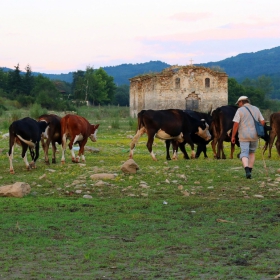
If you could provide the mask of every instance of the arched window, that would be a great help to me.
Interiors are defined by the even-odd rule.
[[[211,79],[207,78],[205,80],[205,87],[208,88],[210,87],[210,80]]]
[[[175,89],[180,89],[180,78],[176,78],[175,81]]]

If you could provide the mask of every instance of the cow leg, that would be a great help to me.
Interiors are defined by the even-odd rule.
[[[173,140],[172,141],[172,152],[173,150],[172,160],[178,160],[178,147],[179,145],[177,141]]]
[[[13,158],[14,148],[15,144],[13,142],[12,146],[10,145],[9,151],[8,155],[9,155],[10,171],[11,174],[14,174],[15,173],[14,170],[12,162]]]
[[[87,138],[86,138],[84,139],[83,140],[79,142],[79,147],[80,147],[78,156],[76,158],[76,162],[79,162],[80,156],[82,160],[82,162],[85,162],[84,149],[85,145],[87,141]]]
[[[169,149],[170,149],[170,144],[171,140],[167,140],[165,141],[166,151],[166,158],[167,160],[171,160]],[[172,144],[173,146],[173,141]]]
[[[204,158],[208,158],[207,153],[207,148],[205,144],[198,144],[197,148],[197,152],[196,153],[195,158],[199,158],[199,157],[201,153],[202,151],[204,155]]]
[[[41,145],[44,152],[45,162],[47,164],[49,164],[48,153],[48,146],[49,148],[48,138],[45,143],[44,137],[41,137]]]
[[[139,140],[139,139],[146,131],[145,127],[142,127],[142,128],[138,130],[136,134],[133,138],[130,145],[130,151],[129,158],[133,159],[131,158],[133,158],[134,149]]]
[[[52,163],[56,163],[56,152],[57,150],[55,141],[52,141]]]
[[[22,157],[24,162],[27,169],[28,170],[32,169],[31,168],[29,162],[28,164],[27,155],[28,145],[24,143],[22,143]]]
[[[279,140],[278,136],[275,144],[278,155],[279,157],[280,155],[280,138]]]
[[[50,143],[50,139],[48,138],[45,144],[44,150],[45,158],[45,162],[48,166],[50,164],[48,156],[48,151]]]
[[[271,158],[271,151],[274,141],[276,137],[276,134],[273,130],[273,133],[272,130],[270,135],[269,142],[269,152],[268,157]],[[280,150],[277,148],[277,151],[280,156]],[[277,145],[275,146],[277,147]],[[277,140],[278,142],[278,139]]]
[[[218,139],[214,138],[211,143],[212,149],[214,156],[214,158],[217,158],[217,152],[216,148],[217,144],[217,140]]]
[[[148,150],[149,151],[151,156],[154,161],[158,161],[157,160],[154,153],[153,152],[152,148],[154,140],[154,137],[156,133],[156,131],[155,131],[149,130],[151,131],[147,131],[148,139],[146,146]]]
[[[184,141],[183,143],[179,143],[179,147],[180,149],[183,154],[184,159],[189,159],[189,157],[185,148],[185,144],[186,144]]]
[[[223,145],[224,137],[221,136],[218,141],[217,148],[217,159],[226,159],[226,157],[224,153],[224,149]],[[222,158],[221,156],[222,154]]]
[[[63,134],[62,137],[62,144],[61,142],[62,150],[62,154],[61,163],[64,164],[65,162],[65,155],[66,147],[67,139],[65,134]]]

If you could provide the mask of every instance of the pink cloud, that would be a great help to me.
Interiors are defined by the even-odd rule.
[[[171,16],[169,18],[173,20],[184,21],[191,22],[200,20],[205,19],[211,17],[211,14],[209,13],[188,13],[184,12],[186,13],[178,13]]]
[[[191,43],[196,41],[215,40],[231,40],[249,38],[280,38],[280,22],[274,21],[269,24],[267,23],[266,25],[258,23],[250,24],[231,24],[226,27],[199,31],[197,32],[179,33],[162,36],[146,37],[139,38],[137,39],[147,45],[151,44],[155,45],[160,44],[164,42],[171,42],[175,43],[178,42]]]
[[[248,19],[252,21],[249,23],[232,23],[222,26],[222,28],[231,29],[257,29],[272,28],[276,27],[279,28],[280,26],[280,20],[278,19],[277,19],[270,21],[266,21],[258,17],[249,17]]]

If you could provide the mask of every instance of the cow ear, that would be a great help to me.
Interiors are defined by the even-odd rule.
[[[100,124],[96,124],[95,127],[96,130],[98,128]]]

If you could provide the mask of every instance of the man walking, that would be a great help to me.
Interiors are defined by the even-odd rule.
[[[247,179],[251,179],[251,174],[253,167],[255,159],[255,152],[257,148],[258,144],[258,136],[256,130],[254,121],[252,115],[253,115],[255,119],[259,121],[264,127],[265,121],[259,109],[255,106],[251,105],[249,100],[247,96],[240,96],[236,103],[239,108],[236,113],[233,119],[234,124],[232,133],[231,142],[235,145],[235,136],[238,130],[241,151],[240,156],[241,161],[243,166],[245,170],[246,176]]]

